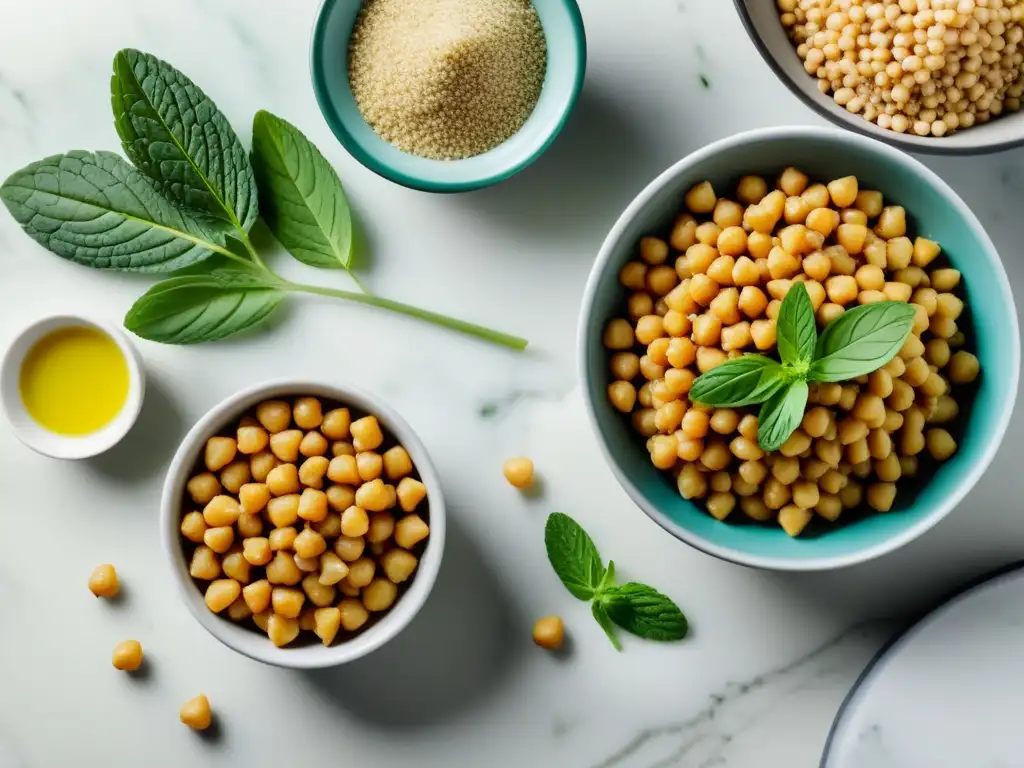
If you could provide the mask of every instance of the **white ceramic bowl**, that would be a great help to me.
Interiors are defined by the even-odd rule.
[[[883,129],[838,105],[830,94],[822,94],[818,89],[817,78],[807,73],[780,20],[777,3],[772,0],[733,0],[746,30],[762,57],[789,90],[820,115],[835,124],[898,147],[906,151],[951,155],[965,155],[998,152],[1024,144],[1024,110],[1005,114],[988,122],[941,137],[923,136]]]
[[[423,444],[401,416],[378,398],[347,384],[328,384],[302,380],[279,380],[260,384],[237,393],[213,408],[189,431],[174,457],[168,470],[161,501],[161,528],[162,542],[185,604],[199,623],[218,640],[234,650],[258,661],[282,667],[305,669],[330,667],[356,660],[381,646],[400,633],[423,606],[435,582],[441,562],[445,539],[445,505],[438,476]],[[430,533],[418,567],[407,590],[402,593],[394,605],[379,621],[351,639],[326,647],[318,643],[304,646],[277,648],[255,626],[239,624],[211,612],[205,605],[204,595],[191,578],[179,530],[185,485],[208,439],[256,404],[268,398],[305,396],[323,397],[376,416],[384,430],[406,448],[427,490]]]
[[[103,453],[118,443],[133,426],[140,412],[145,392],[145,372],[137,351],[123,332],[113,325],[100,320],[71,315],[54,315],[37,320],[22,331],[14,340],[0,365],[0,400],[5,418],[21,442],[41,454],[60,459],[83,459]],[[125,359],[129,373],[129,390],[127,400],[113,421],[101,429],[91,434],[79,436],[60,435],[45,429],[29,415],[21,398],[19,383],[21,369],[26,355],[41,338],[54,331],[70,327],[85,327],[99,331],[116,343]]]

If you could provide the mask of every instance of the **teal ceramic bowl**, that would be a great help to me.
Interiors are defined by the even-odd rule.
[[[624,212],[607,237],[595,264],[584,295],[579,332],[579,352],[583,390],[589,414],[604,452],[618,480],[645,513],[673,535],[704,552],[737,563],[778,570],[824,570],[869,560],[902,546],[934,525],[961,501],[989,465],[1007,429],[1017,392],[1020,358],[1017,317],[1007,277],[993,245],[976,217],[946,183],[914,158],[874,140],[830,128],[788,127],[750,131],[712,144],[678,162],[651,183]],[[617,281],[620,267],[635,254],[638,241],[645,234],[667,230],[680,208],[684,192],[700,180],[710,180],[717,190],[733,189],[740,176],[754,172],[771,179],[786,165],[795,165],[813,178],[824,180],[855,174],[865,188],[880,189],[888,202],[906,207],[911,233],[938,240],[952,264],[963,273],[967,308],[960,322],[983,366],[971,404],[962,406],[958,453],[907,494],[901,489],[893,512],[859,515],[793,540],[778,525],[745,523],[738,511],[728,521],[718,521],[679,495],[672,478],[653,467],[641,440],[624,417],[609,405],[605,392],[609,380],[608,355],[601,342],[603,327],[610,318],[625,315],[626,294]]]
[[[480,155],[462,160],[442,161],[419,157],[401,151],[379,137],[364,120],[354,100],[349,83],[347,67],[348,40],[363,3],[359,0],[323,0],[314,26],[311,49],[311,71],[316,98],[327,122],[342,145],[363,165],[383,177],[407,187],[430,192],[459,192],[482,188],[505,180],[531,164],[550,146],[564,125],[582,87],[586,63],[586,44],[584,26],[576,0],[532,0],[545,34],[548,58],[546,75],[539,100],[532,114],[518,132],[497,147]]]

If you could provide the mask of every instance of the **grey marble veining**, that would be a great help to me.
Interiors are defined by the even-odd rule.
[[[300,126],[337,168],[372,247],[365,279],[375,290],[529,337],[532,351],[518,356],[368,309],[312,298],[290,307],[261,334],[187,349],[140,343],[151,385],[139,427],[122,445],[100,459],[69,465],[37,457],[0,428],[0,598],[7,611],[0,634],[0,768],[45,768],[60,764],[128,766],[273,766],[302,760],[317,764],[587,768],[814,766],[845,691],[894,626],[966,578],[1021,555],[1024,519],[1016,510],[1024,479],[1015,469],[1023,426],[1015,415],[1007,450],[958,512],[919,541],[879,561],[833,573],[780,575],[741,569],[692,551],[662,532],[633,505],[606,471],[576,390],[575,337],[579,301],[594,255],[619,212],[646,183],[675,159],[731,132],[766,125],[818,122],[764,67],[726,0],[581,0],[590,45],[586,89],[560,138],[537,164],[498,187],[460,196],[430,196],[396,187],[360,167],[335,141],[315,105],[306,62],[316,0],[189,0],[173,5],[112,0],[0,1],[0,176],[45,155],[76,148],[117,150],[107,91],[112,55],[121,47],[138,47],[170,60],[213,96],[246,143],[255,111],[268,108]],[[449,495],[452,535],[436,590],[423,612],[395,643],[348,668],[298,675],[241,659],[208,636],[181,606],[158,544],[156,513],[163,471],[184,431],[214,403],[243,386],[284,373],[350,380],[382,395],[406,416],[434,456]],[[626,577],[643,580],[674,596],[690,617],[694,634],[682,644],[665,646],[628,639],[617,655],[583,606],[560,588],[541,544],[544,517],[555,508],[579,518]],[[4,213],[0,219],[0,346],[39,314],[72,309],[117,321],[149,283],[142,277],[93,274],[41,252]],[[964,196],[988,228],[1016,285],[1024,279],[1020,216],[1024,151],[994,157],[926,160]],[[198,739],[176,721],[179,705],[202,690],[222,719],[218,739]],[[573,652],[558,660],[531,646],[531,621],[550,612],[565,617]],[[502,459],[521,452],[534,457],[544,488],[539,497],[522,498],[500,477]],[[110,649],[127,636],[140,639],[153,666],[147,680],[130,680],[109,667]],[[84,585],[93,565],[114,561],[128,593],[120,605],[97,604]],[[287,275],[310,275],[279,251],[270,257]],[[319,279],[343,287],[345,277],[320,274]],[[26,546],[48,531],[44,549]]]

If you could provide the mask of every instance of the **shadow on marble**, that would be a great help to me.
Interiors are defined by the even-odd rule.
[[[184,418],[163,382],[151,372],[147,370],[146,391],[143,406],[136,423],[121,442],[105,453],[86,461],[86,465],[97,473],[122,483],[134,485],[146,482],[155,475],[164,471],[186,431]]]
[[[450,510],[445,554],[435,587],[421,612],[397,638],[361,660],[337,668],[300,672],[323,697],[346,713],[380,727],[410,728],[432,726],[451,720],[477,707],[510,676],[525,648],[517,629],[523,625],[504,586],[481,556],[481,550],[475,546]]]
[[[631,200],[651,179],[674,159],[665,154],[665,148],[645,135],[642,117],[625,112],[610,96],[602,95],[589,81],[562,133],[542,157],[515,177],[493,187],[457,196],[454,202],[472,209],[515,235],[525,245],[533,239],[544,246],[537,251],[548,255],[555,246],[567,257],[577,254],[589,263],[608,230]],[[520,254],[525,260],[531,257],[530,248],[524,248]]]

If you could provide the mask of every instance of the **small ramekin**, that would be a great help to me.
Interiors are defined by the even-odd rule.
[[[53,458],[76,460],[99,455],[116,445],[130,430],[136,421],[141,410],[145,392],[145,369],[135,348],[124,333],[114,325],[101,320],[66,314],[43,317],[25,328],[14,340],[0,365],[0,403],[7,421],[20,441],[36,452]],[[33,419],[24,406],[20,392],[20,374],[26,355],[41,338],[52,332],[68,327],[85,327],[99,331],[116,343],[125,359],[129,373],[129,388],[127,400],[114,420],[101,429],[88,435],[76,436],[62,435],[49,431]]]
[[[175,455],[167,472],[161,502],[161,531],[162,543],[184,602],[195,619],[214,637],[228,647],[252,659],[276,666],[298,669],[326,668],[354,661],[380,647],[395,637],[409,624],[425,603],[434,584],[439,570],[445,543],[445,504],[438,475],[425,447],[405,420],[393,409],[378,398],[356,387],[342,383],[331,384],[298,379],[265,382],[236,393],[211,409],[188,433]],[[179,530],[185,485],[209,438],[264,399],[296,396],[313,396],[329,399],[376,416],[384,429],[406,448],[427,490],[430,532],[425,549],[409,587],[382,618],[363,632],[328,648],[321,644],[276,648],[264,634],[211,612],[204,603],[204,595],[191,578]]]

